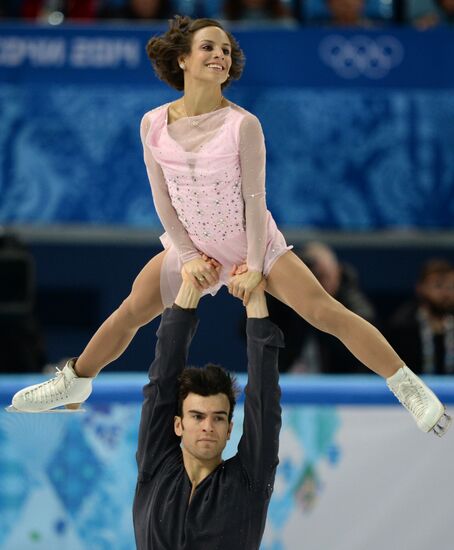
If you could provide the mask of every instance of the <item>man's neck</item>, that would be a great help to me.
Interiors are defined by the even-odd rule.
[[[189,453],[182,446],[183,460],[186,471],[194,489],[198,485],[216,469],[222,462],[222,456],[218,456],[210,460],[202,460],[195,457]]]

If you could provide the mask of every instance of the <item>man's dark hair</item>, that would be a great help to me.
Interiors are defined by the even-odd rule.
[[[184,90],[184,74],[178,63],[178,57],[191,53],[193,36],[195,32],[203,28],[215,26],[223,30],[228,36],[231,46],[231,53],[232,63],[227,80],[221,86],[222,90],[233,80],[238,80],[241,76],[245,61],[245,57],[236,40],[232,34],[224,28],[220,22],[212,19],[197,19],[193,20],[189,17],[176,15],[173,20],[169,21],[169,30],[162,35],[151,38],[145,47],[157,77],[179,91]]]
[[[423,283],[426,279],[433,275],[445,275],[451,272],[453,268],[452,264],[448,261],[443,259],[430,259],[423,264],[420,271],[418,281],[419,283]]]
[[[183,417],[183,402],[190,392],[205,397],[221,393],[226,395],[229,401],[230,407],[228,418],[229,423],[232,420],[236,399],[239,392],[239,387],[235,377],[218,365],[212,364],[206,364],[203,368],[191,367],[185,368],[179,378],[178,405],[178,416]]]

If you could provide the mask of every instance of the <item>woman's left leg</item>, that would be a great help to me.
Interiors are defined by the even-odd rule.
[[[301,260],[293,252],[287,252],[275,262],[267,278],[268,282],[267,291],[274,296],[288,305],[314,326],[339,338],[357,358],[369,368],[387,379],[388,387],[413,416],[419,428],[425,432],[434,431],[438,436],[442,436],[450,426],[451,418],[445,413],[445,408],[434,393],[406,366],[380,332],[369,323],[347,309],[325,292],[314,276]]]
[[[368,322],[346,308],[326,292],[308,268],[293,252],[289,251],[276,260],[268,276],[267,291],[275,297],[293,309],[302,317],[321,331],[329,333],[340,339],[353,355],[370,369],[386,378],[392,376],[404,363],[379,331]]]

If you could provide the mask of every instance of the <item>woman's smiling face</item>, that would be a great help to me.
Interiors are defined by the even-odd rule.
[[[231,45],[227,34],[221,29],[217,27],[205,27],[195,32],[193,36],[191,53],[179,60],[180,64],[184,62],[185,78],[215,83],[220,85],[227,80],[229,71],[232,64],[231,51]]]

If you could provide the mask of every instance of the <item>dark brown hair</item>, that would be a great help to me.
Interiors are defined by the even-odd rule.
[[[233,80],[238,80],[241,76],[245,61],[245,57],[236,40],[230,32],[226,31],[218,21],[210,19],[197,19],[193,20],[189,17],[176,15],[169,23],[169,30],[162,35],[151,38],[147,43],[146,50],[158,78],[178,90],[184,90],[184,77],[183,72],[178,63],[178,58],[191,53],[193,34],[204,27],[218,27],[226,33],[230,41],[232,62],[228,79],[221,86],[222,90]]]
[[[226,395],[229,401],[230,407],[228,421],[230,422],[232,419],[237,396],[239,393],[239,389],[236,378],[218,365],[208,364],[202,368],[190,367],[185,368],[179,378],[178,403],[178,416],[183,417],[183,402],[190,392],[205,397],[215,395],[221,393]]]

